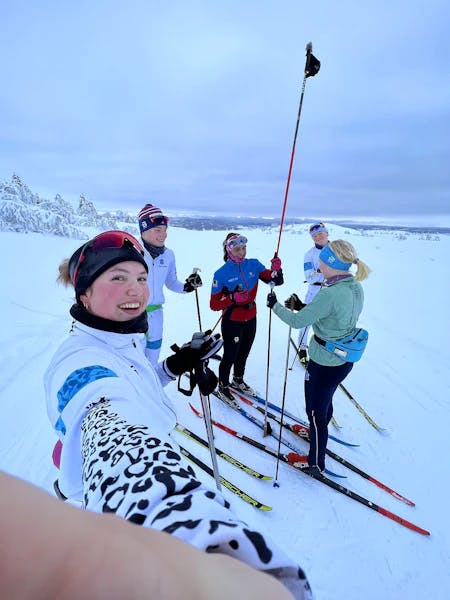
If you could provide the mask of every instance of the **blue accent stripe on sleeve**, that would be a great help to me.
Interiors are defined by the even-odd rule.
[[[314,268],[314,266],[312,262],[305,262],[304,265],[304,269],[305,271],[310,270]]]
[[[146,348],[151,349],[157,349],[161,347],[162,343],[162,339],[158,339],[160,340],[152,340],[154,341],[147,340],[146,344]]]
[[[60,389],[57,394],[58,402],[58,412],[61,413],[70,401],[83,387],[97,380],[108,377],[117,377],[116,373],[109,369],[99,365],[92,365],[74,371],[69,375]]]

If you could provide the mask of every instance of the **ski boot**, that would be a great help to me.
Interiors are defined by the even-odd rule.
[[[243,394],[254,397],[257,395],[256,394],[255,390],[244,381],[243,378],[235,377],[233,377],[233,380],[231,384],[232,387]]]
[[[230,386],[219,383],[217,392],[221,399],[227,404],[234,408],[241,409],[239,404],[233,395],[230,389]]]

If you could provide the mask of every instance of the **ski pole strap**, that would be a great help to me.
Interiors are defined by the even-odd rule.
[[[57,498],[63,501],[67,501],[68,500],[68,496],[67,498],[60,489],[58,479],[56,479],[53,484],[53,487]]]
[[[188,376],[189,378],[189,388],[183,388],[181,382],[182,374],[179,375],[178,380],[178,384],[177,388],[179,392],[180,392],[186,396],[191,396],[196,385],[195,376],[193,371],[191,371]]]
[[[146,308],[146,312],[149,313],[157,310],[162,309],[162,304],[156,304],[152,305],[148,305]]]

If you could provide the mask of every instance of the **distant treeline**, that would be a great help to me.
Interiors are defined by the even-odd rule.
[[[272,228],[279,228],[279,222],[275,219],[271,218],[220,216],[175,216],[170,218],[170,225],[172,226],[195,230],[222,230],[226,229],[230,230]],[[423,226],[379,225],[379,224],[348,222],[333,220],[327,220],[328,223],[350,228],[356,230],[367,230],[402,231],[411,233],[430,234],[450,234],[450,228],[445,227]],[[306,225],[311,223],[313,219],[293,218],[287,218],[285,221],[285,226],[302,224]]]

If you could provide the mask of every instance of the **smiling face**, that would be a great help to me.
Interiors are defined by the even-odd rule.
[[[328,244],[328,233],[326,232],[321,231],[311,236],[315,244],[317,244],[323,247],[324,246]]]
[[[112,266],[97,278],[80,298],[90,313],[105,319],[121,322],[129,320],[138,316],[146,309],[149,293],[147,282],[147,271],[141,263],[134,261],[125,261]]]
[[[144,241],[154,246],[159,247],[164,246],[165,241],[167,237],[167,226],[163,225],[158,225],[160,226],[153,227],[147,230],[141,234]]]

